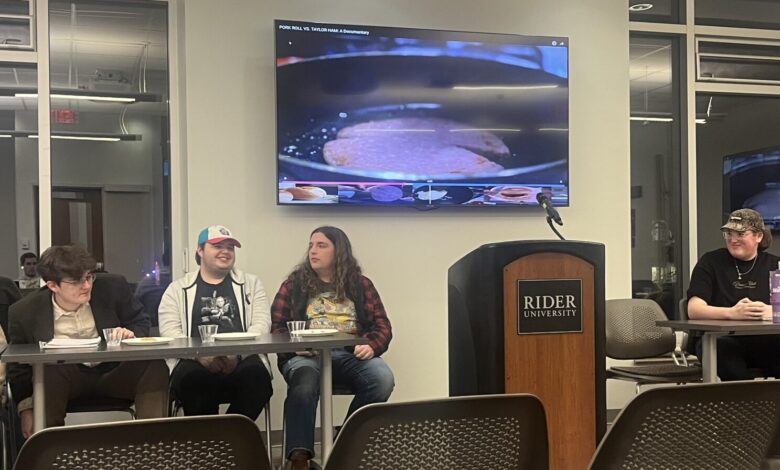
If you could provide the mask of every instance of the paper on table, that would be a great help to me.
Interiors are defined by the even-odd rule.
[[[82,339],[60,338],[55,338],[44,344],[44,349],[78,348],[89,348],[96,347],[101,343],[101,338],[96,338]]]

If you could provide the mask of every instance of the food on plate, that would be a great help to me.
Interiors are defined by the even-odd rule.
[[[313,200],[322,198],[326,196],[327,194],[325,190],[321,188],[312,186],[301,186],[297,187],[293,187],[285,189],[292,195],[294,200]]]
[[[291,202],[294,198],[292,193],[285,189],[280,189],[279,192],[279,202]]]
[[[397,186],[393,186],[384,185],[380,186],[374,186],[367,189],[373,199],[379,202],[390,202],[395,201],[399,199],[403,196],[403,190]]]
[[[530,202],[535,201],[535,197],[538,192],[538,190],[532,188],[517,186],[497,186],[485,192],[485,194],[489,200],[504,202]]]
[[[154,342],[158,340],[158,338],[154,337],[142,337],[137,339],[140,342]]]
[[[505,168],[497,162],[510,156],[509,150],[502,140],[492,133],[455,121],[437,118],[395,118],[383,120],[366,122],[343,128],[339,131],[336,139],[325,143],[322,156],[329,165],[372,171],[389,171],[413,174],[436,175],[458,175],[500,171]]]

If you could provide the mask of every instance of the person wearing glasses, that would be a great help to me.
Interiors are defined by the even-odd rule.
[[[392,371],[380,356],[387,350],[392,337],[392,328],[379,295],[371,280],[364,276],[360,267],[352,252],[351,244],[346,234],[339,228],[324,225],[311,233],[306,257],[282,284],[271,306],[273,332],[288,332],[287,322],[292,320],[307,321],[311,329],[329,327],[367,339],[369,343],[332,351],[333,384],[348,386],[355,394],[347,413],[347,417],[364,405],[388,401],[395,384]],[[286,444],[285,455],[291,470],[307,470],[314,455],[314,432],[317,404],[319,396],[320,360],[309,352],[304,351],[294,354],[278,354],[278,365],[289,387],[284,405],[286,421]]]
[[[74,245],[49,247],[41,256],[36,269],[48,288],[34,292],[11,306],[9,310],[9,343],[14,344],[38,344],[56,338],[86,339],[99,337],[104,328],[116,328],[122,339],[149,336],[150,320],[139,302],[134,299],[131,288],[123,276],[112,274],[94,275],[96,262],[85,249]],[[137,418],[157,418],[166,416],[168,409],[168,368],[163,360],[50,365],[45,366],[45,426],[63,426],[68,401],[84,397],[105,397],[134,400]],[[32,411],[32,381],[31,366],[22,364],[9,364],[8,377],[20,417],[22,432],[25,438],[31,435],[33,426]]]
[[[778,269],[779,257],[766,252],[772,241],[772,236],[759,213],[751,209],[740,209],[731,213],[726,223],[721,228],[727,246],[704,254],[693,269],[689,286],[687,310],[689,319],[759,320],[772,318],[769,287],[769,271]],[[753,379],[754,375],[748,369],[761,369],[767,376],[780,377],[780,337],[772,335],[755,336],[725,336],[717,339],[718,375],[723,381]],[[702,359],[702,346],[700,340],[696,345],[697,356]]]

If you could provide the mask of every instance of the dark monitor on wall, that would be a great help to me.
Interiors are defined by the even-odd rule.
[[[538,206],[536,194],[546,193],[556,205],[569,206],[569,93],[568,38],[497,34],[301,22],[275,21],[277,161],[278,204],[406,206]]]
[[[780,145],[762,149],[748,151],[724,157],[723,170],[723,210],[725,215],[738,208],[752,208],[761,214],[767,226],[774,232],[780,232]]]

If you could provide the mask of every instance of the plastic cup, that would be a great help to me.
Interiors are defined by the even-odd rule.
[[[214,342],[214,336],[217,332],[218,328],[218,325],[199,325],[198,328],[202,344],[203,343],[210,343]]]
[[[108,347],[116,347],[120,345],[122,337],[119,328],[103,328],[103,334],[104,338]]]
[[[306,321],[287,321],[286,324],[291,337],[294,338],[298,338],[298,332],[304,330],[306,327]]]

